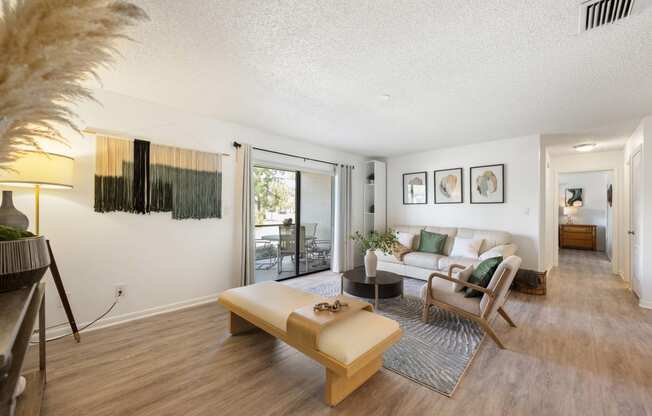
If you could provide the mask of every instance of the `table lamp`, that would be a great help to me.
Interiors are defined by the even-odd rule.
[[[71,189],[73,186],[73,171],[74,159],[67,156],[51,153],[35,151],[25,151],[23,155],[9,165],[8,170],[0,171],[0,186],[25,187],[35,188],[35,234],[40,235],[40,189]]]
[[[578,208],[574,206],[565,206],[563,209],[563,213],[567,218],[567,224],[573,224],[573,215],[576,215],[578,212]]]

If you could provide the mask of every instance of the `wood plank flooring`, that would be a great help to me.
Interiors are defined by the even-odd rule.
[[[549,295],[542,297],[513,293],[506,308],[519,327],[512,329],[500,318],[493,325],[509,349],[501,351],[487,338],[452,399],[447,398],[384,369],[333,410],[322,403],[324,372],[316,363],[284,344],[262,333],[235,337],[226,334],[227,314],[216,304],[188,309],[84,334],[81,345],[67,339],[48,343],[48,382],[42,414],[49,416],[103,415],[184,415],[556,415],[652,415],[652,311],[639,308],[634,297],[620,278],[609,272],[610,265],[602,255],[590,252],[564,251],[560,257],[561,265],[549,275]]]

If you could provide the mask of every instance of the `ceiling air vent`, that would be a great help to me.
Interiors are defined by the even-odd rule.
[[[581,4],[580,9],[580,31],[582,32],[591,30],[617,21],[627,17],[631,14],[634,4],[634,0],[591,0]]]

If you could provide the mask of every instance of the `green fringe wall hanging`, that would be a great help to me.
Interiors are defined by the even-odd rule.
[[[153,144],[142,140],[127,140],[97,134],[95,189],[95,211],[104,213],[117,211],[134,213],[171,212],[173,219],[186,219],[221,218],[221,189],[222,179],[220,154],[210,153]]]

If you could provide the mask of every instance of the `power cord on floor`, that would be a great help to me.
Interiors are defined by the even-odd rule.
[[[101,319],[110,313],[117,304],[118,300],[116,299],[113,303],[105,312],[95,319],[77,331],[80,333],[90,327],[96,323]],[[54,341],[73,335],[72,331],[71,333],[66,334],[56,337],[46,339],[46,342]],[[68,323],[66,322],[47,327],[46,329],[54,328]],[[41,329],[37,329],[33,331],[33,335],[38,334]],[[30,341],[30,344],[39,344],[36,342]]]

